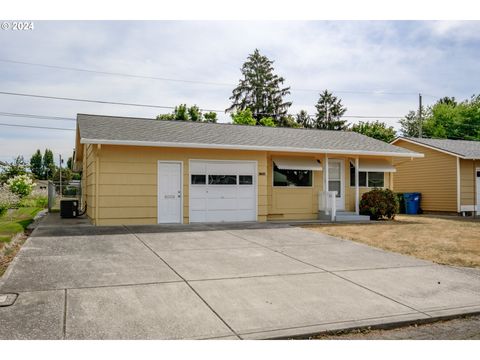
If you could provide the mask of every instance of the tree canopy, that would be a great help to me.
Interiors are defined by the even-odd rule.
[[[173,112],[168,114],[161,114],[156,117],[157,120],[178,120],[183,121],[206,122],[210,122],[217,123],[217,114],[214,112],[208,112],[203,114],[199,107],[196,105],[189,107],[185,104],[181,104],[176,106]]]
[[[396,136],[396,132],[393,126],[387,126],[387,124],[383,122],[377,120],[370,122],[360,122],[357,124],[353,124],[350,129],[355,132],[357,132],[370,137],[389,143],[394,140]]]
[[[342,104],[340,99],[339,99],[330,92],[328,90],[324,90],[320,95],[316,105],[316,115],[313,126],[314,128],[328,130],[346,130],[348,127],[347,121],[341,119],[347,110]]]
[[[480,95],[473,96],[469,99],[458,103],[455,98],[445,97],[437,101],[434,105],[423,109],[422,114],[422,137],[431,138],[443,138],[473,140],[480,140]],[[418,112],[411,111],[400,121],[401,127],[401,131],[404,136],[415,137],[419,136],[420,123],[418,117]]]
[[[249,55],[246,61],[241,68],[242,77],[237,86],[232,92],[231,100],[233,104],[225,111],[232,112],[242,111],[249,109],[258,124],[263,117],[271,117],[277,126],[281,123],[282,118],[286,117],[291,102],[284,99],[290,92],[290,87],[284,87],[283,84],[285,80],[283,77],[274,74],[273,61],[260,54],[259,50],[255,49],[254,53]]]

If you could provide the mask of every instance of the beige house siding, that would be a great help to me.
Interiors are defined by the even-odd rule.
[[[84,148],[84,155],[83,164],[84,168],[83,175],[85,179],[84,189],[86,189],[85,197],[84,199],[87,206],[87,215],[90,219],[94,220],[96,215],[96,204],[95,200],[96,192],[96,158],[97,150],[95,145],[88,144]]]
[[[281,187],[273,187],[273,169],[272,156],[315,157],[324,164],[324,154],[288,153],[276,153],[257,151],[148,147],[105,145],[85,145],[83,154],[84,194],[87,205],[87,214],[96,225],[145,224],[157,224],[157,181],[158,161],[181,161],[183,165],[183,223],[189,223],[189,160],[240,160],[257,162],[257,221],[275,220],[316,219],[318,215],[318,193],[323,190],[323,171],[313,171],[313,186],[309,188]],[[355,211],[355,188],[349,185],[349,160],[352,156],[334,156],[345,160],[345,200],[346,210]],[[385,187],[389,186],[389,173],[385,177]],[[371,189],[361,188],[360,194]]]
[[[183,162],[183,223],[189,223],[189,159],[216,160],[244,160],[257,161],[257,171],[266,174],[258,176],[258,210],[258,221],[265,221],[267,217],[266,152],[227,150],[172,148],[146,147],[102,145],[100,152],[99,199],[99,211],[96,223],[100,225],[127,224],[157,224],[157,168],[159,160],[179,161]]]
[[[394,175],[394,191],[399,192],[422,192],[421,208],[426,211],[434,211],[457,212],[457,157],[422,146],[411,143],[403,140],[398,140],[394,145],[403,147],[416,152],[425,154],[425,158],[417,158],[410,160],[405,159],[397,160],[395,164],[397,171]]]
[[[473,160],[468,160],[460,159],[460,195],[461,205],[479,205],[475,204],[476,184],[476,177],[475,168],[480,166],[480,162],[477,162],[475,165]]]
[[[293,157],[299,157],[303,156],[317,159],[324,163],[322,155],[295,153],[268,153],[267,158],[267,169],[268,179],[267,190],[268,212],[268,220],[280,220],[285,219],[296,220],[317,219],[318,215],[318,193],[323,190],[323,171],[313,171],[313,178],[312,187],[273,187],[273,163],[272,156]]]

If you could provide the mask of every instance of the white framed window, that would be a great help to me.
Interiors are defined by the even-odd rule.
[[[313,179],[312,170],[290,170],[280,169],[273,163],[273,187],[312,187]]]
[[[375,187],[380,188],[385,186],[385,172],[369,172],[359,171],[359,187]],[[355,167],[350,163],[350,186],[355,188]]]

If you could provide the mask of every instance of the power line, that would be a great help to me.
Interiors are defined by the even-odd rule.
[[[9,117],[19,117],[24,118],[43,119],[48,120],[69,121],[76,121],[76,119],[75,118],[71,118],[54,116],[48,116],[32,114],[15,113],[5,112],[0,112],[0,116]]]
[[[233,83],[214,82],[202,81],[198,80],[178,79],[166,77],[151,76],[145,75],[114,72],[104,71],[73,67],[46,64],[6,59],[0,59],[0,62],[40,67],[63,70],[98,74],[103,75],[124,77],[164,81],[184,83],[195,84],[221,86],[233,86]],[[355,94],[391,95],[415,95],[419,92],[401,92],[377,90],[331,90],[336,93]],[[323,90],[308,88],[302,88],[290,87],[290,90],[309,92],[322,92]],[[438,96],[428,95],[435,98]]]
[[[54,130],[71,131],[75,131],[75,129],[67,128],[48,127],[39,126],[27,125],[12,124],[0,123],[0,126],[14,127],[27,128],[43,129]]]
[[[173,106],[169,106],[148,104],[128,103],[102,100],[84,99],[65,97],[51,96],[35,94],[20,93],[12,92],[8,92],[0,91],[0,94],[4,95],[28,97],[48,99],[56,100],[71,101],[79,102],[96,103],[116,105],[155,108],[174,110],[177,107]],[[349,117],[352,118],[386,118],[399,119],[405,116],[374,116],[352,115],[346,115],[345,118]],[[203,109],[202,107],[201,111],[207,111],[219,113],[224,113],[224,110],[212,109]],[[275,114],[262,113],[261,115],[271,116],[275,116]],[[313,114],[308,116],[314,116]]]

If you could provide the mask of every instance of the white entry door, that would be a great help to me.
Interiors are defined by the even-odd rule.
[[[257,221],[257,202],[256,189],[257,185],[256,168],[256,162],[238,161],[206,161],[192,160],[190,163],[190,181],[189,196],[190,222],[222,222],[253,221]]]
[[[182,223],[182,168],[181,163],[169,162],[164,162],[158,161],[158,223]]]
[[[328,159],[328,191],[337,191],[336,202],[336,206],[337,210],[345,210],[345,181],[344,170],[345,164],[343,159]]]

